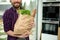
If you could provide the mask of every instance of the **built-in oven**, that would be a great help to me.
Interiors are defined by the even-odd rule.
[[[43,5],[43,16],[42,21],[43,19],[42,24],[42,33],[50,34],[54,35],[58,35],[58,31],[59,19],[59,8],[60,8],[58,3],[46,3],[44,4]]]

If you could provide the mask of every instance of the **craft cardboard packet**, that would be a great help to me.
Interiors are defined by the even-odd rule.
[[[32,29],[29,24],[31,21],[32,23],[32,19],[35,19],[30,15],[25,15],[19,14],[19,16],[14,26],[14,30],[15,34],[19,35],[17,34],[23,34],[27,32],[27,31],[31,32],[31,28]]]

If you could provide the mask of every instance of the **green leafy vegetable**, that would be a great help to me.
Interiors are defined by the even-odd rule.
[[[19,15],[21,13],[23,15],[30,15],[30,11],[28,10],[18,10]]]

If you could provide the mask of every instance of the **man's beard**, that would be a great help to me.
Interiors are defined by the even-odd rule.
[[[19,9],[21,5],[22,7],[22,3],[16,2],[12,4],[14,8],[18,9],[18,7]]]

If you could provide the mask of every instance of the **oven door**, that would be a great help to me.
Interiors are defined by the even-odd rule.
[[[58,33],[58,24],[46,23],[42,23],[42,33],[50,34],[55,35],[59,34]]]

